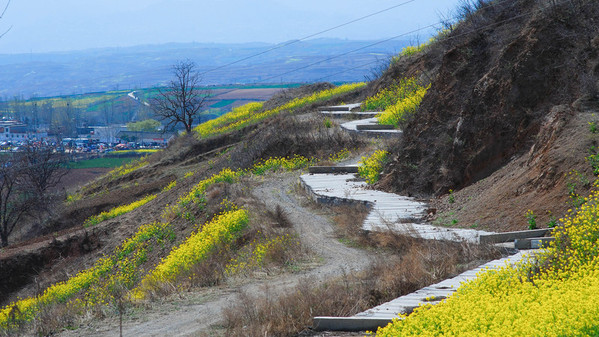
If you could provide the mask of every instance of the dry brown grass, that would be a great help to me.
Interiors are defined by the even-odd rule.
[[[224,311],[226,336],[292,336],[311,328],[313,316],[349,316],[457,274],[477,263],[469,263],[474,260],[481,261],[496,257],[498,252],[491,249],[447,242],[425,242],[421,240],[404,237],[401,241],[406,246],[401,254],[383,254],[373,262],[370,268],[357,274],[345,274],[341,277],[321,284],[309,279],[301,280],[296,287],[283,294],[275,294],[266,289],[261,296],[253,296],[243,293],[234,305]],[[385,242],[392,240],[386,237]]]
[[[300,281],[296,287],[283,294],[272,293],[267,288],[261,296],[242,294],[238,302],[224,311],[226,336],[292,336],[310,330],[313,316],[349,316],[447,278],[452,277],[485,261],[499,257],[502,252],[492,247],[444,241],[430,241],[392,232],[382,232],[368,233],[361,230],[361,224],[368,211],[364,205],[347,205],[333,208],[336,214],[334,219],[339,229],[340,237],[362,247],[375,250],[380,253],[367,270],[354,274],[345,274],[341,277],[320,284],[308,279]]]

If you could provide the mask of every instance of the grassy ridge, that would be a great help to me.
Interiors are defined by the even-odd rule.
[[[201,124],[193,129],[200,138],[204,138],[226,133],[231,131],[238,130],[244,127],[255,124],[267,118],[278,114],[284,111],[292,111],[306,105],[326,100],[331,98],[360,88],[366,85],[364,82],[359,83],[348,84],[314,93],[305,97],[296,98],[289,102],[273,109],[262,111],[262,103],[250,103],[235,109],[233,111],[213,120]]]

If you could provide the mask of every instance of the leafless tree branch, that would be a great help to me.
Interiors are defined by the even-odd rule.
[[[25,217],[44,214],[50,204],[51,197],[48,190],[57,185],[62,177],[67,173],[65,166],[66,160],[64,154],[56,153],[50,148],[26,146],[21,152],[0,156],[0,246],[6,246],[10,235]]]
[[[158,94],[155,98],[151,100],[151,105],[154,111],[162,120],[167,122],[165,130],[174,128],[177,124],[182,124],[187,132],[191,133],[194,122],[198,119],[202,109],[210,92],[200,88],[201,79],[195,68],[197,67],[193,61],[188,60],[179,62],[173,66],[173,73],[174,77],[166,88],[160,89]]]

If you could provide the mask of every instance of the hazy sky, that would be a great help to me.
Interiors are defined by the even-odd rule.
[[[5,15],[0,21],[0,31],[13,27],[0,41],[0,53],[22,53],[73,50],[101,47],[111,47],[174,42],[264,42],[277,43],[300,38],[386,8],[403,3],[409,0],[259,0],[37,0],[12,0]],[[438,22],[441,14],[445,15],[451,11],[459,0],[414,0],[407,4],[389,11],[318,36],[354,39],[380,39],[394,36]],[[0,0],[3,8],[7,0]]]

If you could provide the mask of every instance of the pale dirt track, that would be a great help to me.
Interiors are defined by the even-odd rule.
[[[365,268],[371,261],[368,253],[342,244],[336,238],[333,225],[328,218],[305,206],[306,199],[292,192],[298,181],[299,172],[269,177],[253,190],[253,194],[267,205],[274,208],[277,203],[285,210],[303,244],[320,257],[321,262],[316,267],[296,273],[273,276],[263,276],[240,285],[227,285],[216,288],[206,289],[193,293],[185,293],[163,304],[153,304],[151,309],[128,316],[124,323],[123,336],[198,336],[209,335],[210,327],[219,324],[222,320],[222,310],[234,302],[242,291],[254,295],[263,294],[267,288],[270,294],[279,293],[292,288],[300,281],[307,278],[320,281]],[[118,321],[114,319],[100,321],[94,321],[93,325],[73,331],[62,332],[59,336],[118,336]]]

